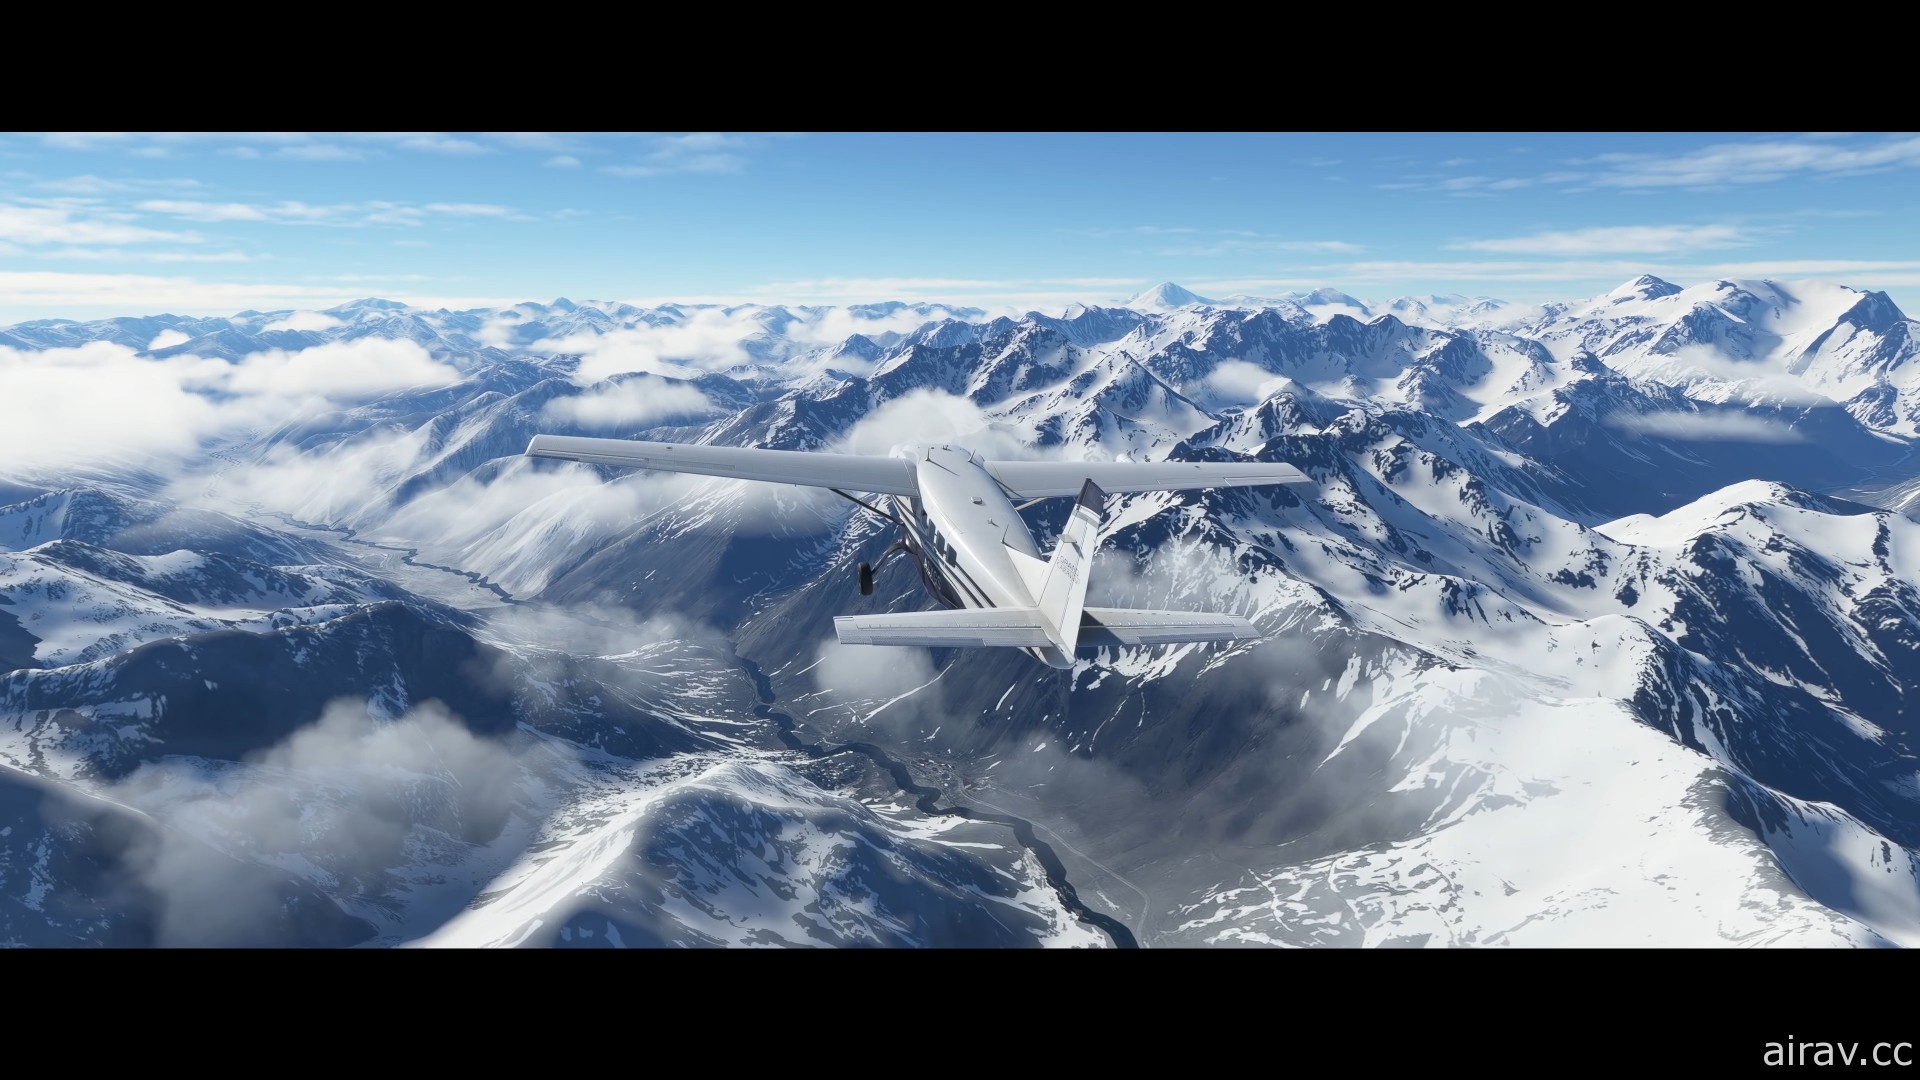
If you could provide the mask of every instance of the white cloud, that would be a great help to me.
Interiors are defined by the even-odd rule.
[[[1209,243],[1168,249],[1162,254],[1200,257],[1239,253],[1250,253],[1267,251],[1328,253],[1332,254],[1355,253],[1365,250],[1362,245],[1336,240],[1230,239]]]
[[[283,396],[316,395],[336,400],[362,399],[384,392],[423,386],[443,386],[458,383],[460,376],[456,369],[434,360],[418,342],[365,337],[356,341],[332,342],[297,351],[274,349],[248,354],[236,367],[226,386],[232,392]]]
[[[245,309],[326,308],[358,298],[359,294],[340,291],[337,287],[204,281],[189,277],[167,277],[143,275],[0,271],[0,298],[20,318],[41,318],[70,309],[88,309],[118,315],[171,311],[184,314],[227,314]]]
[[[646,427],[668,419],[708,415],[716,410],[714,403],[693,386],[650,376],[642,376],[621,381],[594,392],[550,400],[541,412],[542,419],[588,427]]]
[[[197,243],[201,238],[194,234],[156,230],[112,220],[77,220],[71,210],[59,208],[0,204],[0,239],[31,245],[50,244],[108,244],[160,242]]]
[[[137,210],[165,214],[203,222],[259,221],[269,220],[270,215],[262,208],[244,203],[218,203],[196,200],[145,200],[134,205]]]
[[[262,327],[263,332],[284,330],[307,331],[323,330],[345,325],[342,321],[335,317],[320,311],[307,310],[294,312],[282,319],[277,320]]]
[[[365,151],[335,144],[321,143],[305,143],[280,148],[275,153],[279,156],[306,161],[354,161],[363,160],[366,156]]]
[[[1563,231],[1550,231],[1510,238],[1464,241],[1448,245],[1452,249],[1511,254],[1530,254],[1568,256],[1641,253],[1659,254],[1746,245],[1755,242],[1754,230],[1732,225],[1664,225],[1600,227]]]
[[[822,643],[813,672],[816,684],[824,695],[839,702],[891,700],[933,682],[937,676],[928,650],[914,647],[849,645],[830,639]]]
[[[424,206],[424,210],[435,213],[456,216],[472,216],[495,217],[512,215],[513,211],[508,207],[491,204],[469,203],[429,203]]]
[[[344,889],[379,896],[386,892],[388,868],[406,862],[408,843],[463,845],[492,839],[507,824],[519,798],[518,783],[533,745],[478,737],[439,702],[425,702],[392,721],[370,712],[367,702],[344,699],[330,703],[317,721],[240,766],[210,771],[188,759],[166,759],[143,766],[110,789],[114,799],[149,812],[165,823],[135,857],[143,878],[160,900],[158,941],[167,947],[248,944],[286,919],[272,881],[249,861],[296,861],[333,877]]]
[[[1631,433],[1692,441],[1728,441],[1782,443],[1806,442],[1808,438],[1783,423],[1754,414],[1729,412],[1725,413],[1659,413],[1639,415],[1616,415],[1608,419],[1609,426]]]
[[[966,398],[923,388],[884,403],[857,421],[832,448],[841,452],[885,456],[897,444],[912,442],[956,442],[991,458],[1034,458],[1033,449],[1008,426],[997,424],[985,411]]]
[[[537,341],[530,347],[536,351],[580,354],[583,358],[574,380],[586,386],[622,372],[644,371],[676,377],[704,370],[722,370],[751,360],[740,342],[760,328],[718,310],[704,309],[693,312],[685,322],[675,325],[624,328],[604,333],[588,332]]]
[[[681,173],[714,174],[739,172],[744,168],[750,154],[763,148],[778,136],[726,133],[704,132],[676,135],[651,136],[651,150],[637,164],[616,164],[603,166],[599,170],[610,175],[634,178],[650,178]]]
[[[115,461],[144,469],[156,458],[192,453],[202,437],[222,429],[228,411],[187,387],[194,380],[217,374],[206,366],[224,363],[197,359],[146,360],[125,346],[100,341],[75,348],[24,352],[0,346],[0,385],[4,385],[5,423],[0,423],[0,458],[10,471],[66,473],[85,465]]]
[[[1225,360],[1218,364],[1208,375],[1205,381],[1210,388],[1228,400],[1245,404],[1260,402],[1280,388],[1288,384],[1289,380],[1247,361],[1237,360]]]
[[[581,165],[580,159],[571,155],[558,155],[547,160],[543,163],[548,167],[563,168],[574,168]]]
[[[151,340],[147,347],[149,351],[164,349],[176,345],[184,343],[192,339],[185,333],[175,329],[168,329],[162,331]]]
[[[252,354],[235,363],[187,354],[158,360],[121,345],[101,341],[74,348],[24,351],[0,347],[0,386],[5,386],[6,423],[0,425],[0,460],[19,473],[64,472],[100,463],[120,463],[162,472],[168,458],[197,458],[202,442],[247,428],[278,425],[317,410],[416,385],[443,385],[457,381],[458,372],[431,359],[416,342],[367,339],[297,351],[271,350]],[[304,486],[328,483],[339,462],[317,457],[317,475],[299,478]],[[157,335],[149,350],[188,340],[176,330]]]
[[[488,154],[495,152],[492,148],[469,139],[434,134],[436,135],[419,135],[401,139],[398,144],[400,148],[461,156]]]
[[[1767,141],[1716,144],[1683,154],[1668,156],[1621,153],[1600,155],[1591,162],[1601,167],[1587,182],[1599,186],[1632,187],[1710,186],[1764,183],[1801,175],[1836,176],[1920,166],[1920,136],[1902,136],[1867,145],[1844,145],[1828,139],[1797,141]]]
[[[125,250],[109,248],[59,248],[32,252],[35,257],[50,260],[67,260],[91,262],[186,263],[241,263],[254,261],[252,257],[240,251],[212,252],[157,250]]]

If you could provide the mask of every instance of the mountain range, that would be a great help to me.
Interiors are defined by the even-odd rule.
[[[448,312],[371,299],[321,311],[34,321],[0,329],[0,379],[14,386],[0,486],[0,943],[19,945],[1906,945],[1920,941],[1920,373],[1914,323],[1883,294],[1819,281],[1671,283],[1645,275],[1591,300],[1528,306],[1463,295],[1364,301],[1337,291],[1210,299],[1168,282],[1120,304],[1017,313],[900,302],[843,307],[552,302]],[[521,451],[537,432],[877,454],[906,439],[952,439],[994,457],[1287,461],[1312,484],[1113,497],[1087,602],[1239,612],[1267,634],[1260,642],[1100,650],[1057,672],[1010,650],[869,649],[833,641],[832,615],[932,606],[904,560],[884,564],[870,597],[854,581],[893,539],[889,528],[827,492],[528,459]],[[1045,549],[1068,508],[1048,502],[1025,512]]]

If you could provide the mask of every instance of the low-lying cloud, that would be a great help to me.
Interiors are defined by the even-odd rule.
[[[1616,415],[1607,422],[1617,430],[1642,435],[1692,441],[1709,441],[1791,443],[1806,442],[1808,438],[1783,421],[1749,413],[1732,412],[1718,413],[1693,413],[1672,412],[1638,415]]]
[[[249,354],[235,361],[185,354],[156,359],[110,341],[36,351],[0,347],[0,385],[6,386],[6,423],[0,425],[0,461],[10,472],[71,471],[107,462],[147,469],[196,452],[207,440],[285,423],[318,410],[361,402],[406,388],[452,385],[461,375],[413,342],[365,339],[298,350],[269,349]]]
[[[667,420],[708,416],[717,411],[716,405],[694,386],[653,376],[639,376],[608,385],[580,395],[552,399],[541,411],[542,418],[552,422],[592,428],[645,427]]]
[[[956,442],[991,458],[1023,459],[1037,456],[1031,447],[1008,425],[995,421],[986,411],[964,397],[921,388],[883,404],[857,421],[833,448],[841,452],[885,456],[897,444],[912,442]]]
[[[159,898],[158,944],[170,946],[244,945],[269,939],[286,918],[274,876],[260,873],[260,864],[302,868],[333,895],[383,900],[391,884],[389,872],[414,860],[417,846],[461,848],[495,838],[508,822],[518,800],[517,782],[528,747],[477,736],[439,702],[420,703],[395,720],[374,714],[364,701],[342,699],[327,706],[319,720],[238,766],[167,758],[141,767],[109,791],[115,800],[146,810],[166,824],[134,858],[142,880]]]

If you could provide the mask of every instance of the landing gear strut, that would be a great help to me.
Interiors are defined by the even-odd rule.
[[[859,591],[862,596],[871,596],[874,590],[874,573],[877,567],[884,564],[886,560],[898,551],[908,550],[904,539],[895,542],[886,549],[875,563],[871,564],[864,562],[860,563],[858,575]]]

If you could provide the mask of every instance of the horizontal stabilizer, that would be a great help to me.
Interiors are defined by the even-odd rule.
[[[1078,643],[1081,647],[1147,645],[1260,639],[1264,635],[1245,618],[1228,614],[1185,611],[1086,607],[1083,611]]]
[[[525,454],[589,463],[887,494],[917,496],[918,488],[914,464],[905,458],[666,443],[542,434],[533,436]]]
[[[835,617],[837,639],[844,644],[887,645],[934,647],[1044,647],[1052,643],[1039,610],[1030,608],[987,608]],[[1200,612],[1136,609],[1084,608],[1077,637],[1080,648],[1252,640],[1263,636],[1248,620],[1234,615]]]
[[[1038,610],[1029,608],[983,608],[925,612],[845,616],[834,618],[837,639],[844,644],[891,645],[935,647],[979,647],[983,646],[1044,647],[1052,644]]]

